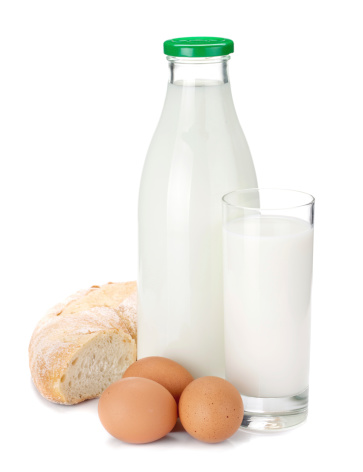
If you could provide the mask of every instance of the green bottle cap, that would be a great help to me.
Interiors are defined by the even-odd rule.
[[[177,38],[165,41],[164,44],[164,53],[167,55],[177,57],[208,57],[228,55],[234,51],[234,44],[232,40],[224,38],[214,37],[186,37],[182,38]]]

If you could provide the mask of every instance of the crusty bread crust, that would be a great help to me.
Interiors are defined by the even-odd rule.
[[[122,336],[125,343],[129,343],[133,353],[133,361],[136,361],[136,339],[137,335],[136,318],[136,282],[127,282],[125,283],[111,283],[101,286],[93,286],[89,289],[78,291],[63,302],[56,305],[40,320],[34,331],[29,344],[29,363],[32,379],[39,392],[47,399],[53,402],[68,404],[76,403],[90,397],[86,393],[77,401],[68,401],[62,392],[61,383],[68,368],[79,351],[96,337],[105,333],[117,333]]]

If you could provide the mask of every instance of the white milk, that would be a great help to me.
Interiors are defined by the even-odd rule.
[[[222,210],[221,199],[223,195],[237,188],[255,187],[257,183],[254,169],[247,144],[237,118],[232,99],[230,85],[226,84],[191,86],[179,84],[169,84],[163,112],[149,149],[142,176],[139,199],[138,358],[157,355],[169,357],[180,363],[195,376],[213,375],[224,376],[223,299],[222,255]]]
[[[312,273],[313,230],[310,224],[297,218],[256,216],[233,220],[224,225],[224,288],[226,359],[226,377],[242,394],[253,397],[280,397],[298,394],[308,388],[310,329],[310,300]]]

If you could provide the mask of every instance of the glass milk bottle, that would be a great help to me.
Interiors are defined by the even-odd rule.
[[[143,170],[139,196],[138,352],[138,359],[149,356],[164,356],[179,362],[196,377],[209,375],[224,376],[223,289],[222,266],[222,216],[221,197],[234,189],[257,187],[256,175],[248,146],[237,117],[232,98],[228,72],[229,55],[235,48],[230,39],[204,37],[171,39],[163,44],[169,67],[169,81],[163,111],[148,151]]]

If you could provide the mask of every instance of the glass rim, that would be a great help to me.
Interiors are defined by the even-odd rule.
[[[233,194],[246,194],[254,192],[266,191],[281,192],[286,193],[291,193],[303,195],[309,198],[309,201],[305,203],[296,205],[287,206],[269,207],[263,206],[258,208],[261,210],[273,211],[280,210],[289,210],[309,206],[315,204],[315,198],[309,193],[297,190],[283,188],[261,187],[263,188],[255,187],[254,188],[238,189],[229,192],[222,197],[222,203],[230,207],[239,209],[256,210],[256,207],[250,207],[250,206],[231,203],[227,201],[227,197]]]

